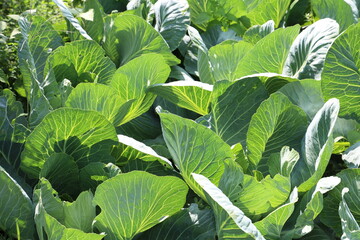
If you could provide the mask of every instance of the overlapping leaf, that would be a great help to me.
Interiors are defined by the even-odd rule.
[[[210,63],[210,68],[212,72],[215,81],[225,80],[232,81],[236,80],[238,77],[235,70],[236,70],[242,58],[252,49],[252,45],[244,41],[235,42],[231,41],[225,41],[209,49],[208,54],[208,60]],[[199,64],[201,64],[201,59],[199,59]]]
[[[260,232],[248,217],[240,209],[233,205],[233,204],[225,194],[218,188],[208,179],[202,175],[198,174],[192,173],[192,176],[195,180],[206,192],[211,199],[217,204],[224,209],[235,223],[239,229],[240,229],[245,233],[249,235],[253,238],[257,240],[261,240],[265,239]],[[243,238],[245,234],[240,234],[235,237],[239,238]]]
[[[360,27],[360,23],[350,27],[341,35],[335,40],[328,53],[326,58],[321,82],[322,90],[325,100],[335,97],[340,100],[340,111],[339,115],[346,118],[351,118],[360,121],[360,109],[357,107],[360,99],[360,83],[359,85],[360,75],[359,71],[360,65],[360,59],[359,55],[360,43],[359,33]]]
[[[168,83],[150,86],[147,90],[156,94],[179,106],[195,112],[202,115],[208,114],[211,97],[213,86],[208,84],[195,81],[177,81]]]
[[[207,115],[197,120],[199,122],[207,126],[214,131],[226,142],[231,145],[241,142],[240,143],[245,146],[246,135],[251,117],[255,113],[261,102],[267,98],[268,96],[264,86],[258,78],[254,77],[255,78],[247,78],[239,80],[227,87],[225,91],[213,100],[211,107],[212,111]],[[216,95],[221,87],[222,82],[215,85],[215,91]]]
[[[298,107],[292,104],[286,96],[280,93],[276,93],[271,95],[269,99],[263,101],[257,111],[252,117],[247,134],[247,138],[246,142],[249,153],[248,154],[249,159],[254,166],[262,171],[267,172],[268,170],[267,162],[271,154],[272,153],[279,152],[283,146],[289,146],[296,149],[300,149],[300,144],[306,128],[307,122],[305,113]]]
[[[95,226],[97,229],[106,233],[108,239],[118,240],[125,239],[131,239],[137,234],[146,230],[154,226],[177,212],[183,207],[188,188],[184,182],[178,178],[169,176],[163,177],[159,177],[145,172],[137,171],[121,174],[112,178],[99,185],[95,193],[94,202],[101,208],[101,212],[95,219],[96,221]]]
[[[53,107],[57,107],[59,101],[56,96],[60,93],[54,77],[50,70],[46,71],[45,65],[49,55],[51,52],[62,45],[62,40],[58,34],[49,23],[42,18],[38,17],[27,18],[21,17],[19,21],[22,37],[19,46],[19,64],[23,77],[24,86],[30,106],[30,113],[29,120],[30,126],[36,126]]]
[[[26,239],[32,239],[34,232],[34,211],[32,202],[30,198],[27,194],[17,182],[0,166],[0,194],[1,198],[0,203],[0,229],[4,231],[14,237],[19,237]]]
[[[329,0],[325,1],[321,0],[311,0],[311,5],[313,10],[317,17],[322,18],[330,18],[336,20],[336,21],[340,26],[340,30],[343,31],[347,28],[352,24],[357,22],[356,16],[355,18],[353,14],[352,7],[347,3],[351,3],[353,1],[345,1]]]
[[[190,25],[190,15],[188,10],[189,6],[186,0],[158,0],[154,5],[154,9],[155,13],[156,21],[155,29],[159,32],[168,44],[171,51],[175,50],[179,45],[182,39],[185,35],[187,29],[187,25]]]
[[[40,240],[47,239],[57,239],[61,240],[65,239],[98,240],[103,239],[104,235],[100,234],[91,233],[91,228],[95,215],[95,207],[92,203],[93,196],[90,191],[81,193],[73,203],[63,202],[57,197],[57,192],[53,190],[47,179],[41,179],[34,192],[34,200],[36,205],[35,220],[37,230]]]
[[[152,93],[147,93],[145,89],[151,85],[164,83],[167,79],[170,73],[170,68],[160,54],[151,54],[146,54],[132,60],[118,69],[115,73],[111,80],[110,85],[121,98],[122,101],[133,101],[131,106],[126,115],[122,118],[122,123],[128,122],[146,112],[150,108],[154,101],[156,96]]]
[[[322,19],[313,24],[300,33],[293,43],[283,69],[283,74],[297,78],[302,79],[308,78],[320,80],[324,62],[328,49],[339,33],[339,26],[336,21],[329,19]]]
[[[88,82],[109,83],[111,78],[115,71],[115,64],[107,57],[105,57],[105,51],[95,41],[89,40],[79,40],[67,44],[55,50],[49,58],[49,63],[47,67],[47,70],[53,69],[57,81],[61,82],[65,79],[69,79],[74,87],[79,83],[84,82]]]
[[[122,15],[116,16],[107,16],[105,19],[105,40],[103,46],[107,54],[116,65],[119,66],[123,65],[133,59],[147,53],[157,53],[163,56],[166,62],[172,65],[178,64],[178,59],[171,53],[167,44],[160,34],[145,21],[141,18],[133,15]]]
[[[305,192],[311,189],[317,183],[324,173],[332,152],[333,140],[332,134],[339,110],[339,101],[336,99],[332,99],[327,102],[324,105],[318,112],[308,127],[303,141],[302,150],[302,157],[298,162],[293,173],[292,178],[295,184],[299,186],[299,192]]]
[[[11,166],[13,170],[17,170],[19,166],[20,162],[20,154],[23,149],[23,146],[26,138],[30,131],[27,128],[27,124],[26,117],[23,111],[22,104],[18,101],[16,101],[15,97],[11,91],[5,88],[0,94],[0,165],[4,167],[6,166],[4,165]]]
[[[349,189],[348,193],[343,196],[350,211],[353,216],[358,223],[360,220],[360,209],[358,204],[360,200],[359,188],[360,176],[360,169],[346,169],[342,171],[336,175],[341,178],[341,183],[332,191],[329,194],[324,200],[324,209],[320,217],[321,221],[328,226],[335,230],[338,235],[342,234],[342,222],[338,213],[339,205],[342,200],[342,191],[345,187]]]
[[[74,89],[68,97],[65,106],[79,109],[96,111],[100,113],[106,117],[114,126],[118,126],[124,123],[124,119],[126,115],[129,111],[134,100],[135,99],[131,99],[127,101],[120,96],[117,91],[110,87],[102,84],[86,83],[81,83]]]
[[[212,180],[214,184],[218,184],[223,173],[224,169],[224,165],[223,161],[226,159],[231,159],[232,157],[230,146],[223,142],[219,136],[209,129],[191,120],[182,118],[178,116],[168,113],[160,113],[163,135],[168,148],[176,166],[186,182],[196,193],[204,199],[206,199],[203,191],[197,183],[192,178],[190,174],[195,173],[201,174]],[[209,142],[213,144],[206,144]]]
[[[191,204],[189,208],[183,209],[162,223],[156,226],[147,232],[143,235],[140,236],[147,239],[162,240],[192,240],[211,239],[215,238],[215,229],[213,215],[212,211],[209,209],[204,209],[200,210],[197,204]]]
[[[91,162],[96,162],[100,161],[107,162],[111,162],[110,151],[111,146],[117,141],[115,129],[103,116],[95,112],[75,109],[62,108],[54,111],[47,115],[45,118],[29,136],[26,141],[25,148],[22,154],[22,158],[21,167],[30,177],[35,178],[37,177],[44,164],[52,153],[65,153],[73,157],[78,166],[82,167]]]
[[[299,32],[299,26],[295,26],[282,29],[278,29],[257,42],[257,44],[241,59],[236,70],[236,74],[237,78],[258,73],[282,73],[284,65],[292,44]]]

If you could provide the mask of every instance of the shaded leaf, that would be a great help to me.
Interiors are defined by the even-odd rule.
[[[80,168],[91,162],[97,161],[109,162],[112,160],[110,156],[110,147],[117,141],[115,129],[103,116],[95,112],[73,109],[62,108],[54,111],[47,115],[46,117],[28,137],[22,155],[21,169],[25,172],[32,178],[37,178],[45,162],[52,153],[65,153],[73,157],[76,163]]]
[[[207,115],[198,119],[197,121],[213,130],[215,132],[226,142],[230,145],[232,145],[240,142],[244,147],[245,145],[246,135],[251,117],[255,113],[261,102],[267,98],[268,96],[264,86],[258,78],[254,77],[255,78],[245,78],[237,81],[228,86],[225,91],[218,91],[222,83],[215,84],[214,92],[224,92],[217,97],[213,96],[211,107],[212,111]]]
[[[323,107],[317,113],[308,127],[303,141],[302,152],[302,157],[298,162],[293,172],[292,179],[296,185],[299,185],[299,192],[305,192],[309,190],[317,183],[324,173],[330,158],[333,146],[333,141],[332,134],[339,110],[339,101],[336,99],[331,99],[325,103]]]
[[[255,239],[265,239],[256,227],[252,222],[240,209],[233,205],[233,204],[225,194],[218,188],[208,179],[202,175],[194,173],[191,174],[195,180],[205,191],[213,201],[219,205],[225,210],[240,229]]]
[[[68,7],[64,4],[63,0],[53,0],[53,1],[60,9],[65,18],[70,22],[75,29],[79,31],[79,32],[84,38],[88,40],[92,40],[92,39],[82,27],[79,22],[73,15]]]
[[[171,51],[175,50],[179,45],[182,39],[185,35],[187,29],[187,25],[190,25],[190,14],[188,10],[189,6],[186,0],[159,0],[154,4],[154,8],[156,21],[155,29],[159,32],[168,44]]]
[[[65,153],[52,153],[45,162],[40,172],[39,177],[43,177],[49,180],[51,184],[59,193],[64,194],[69,194],[73,196],[78,193],[79,175],[79,170],[73,158]]]
[[[0,206],[0,226],[1,230],[5,232],[14,237],[18,237],[17,233],[17,229],[19,229],[19,234],[21,238],[28,239],[33,239],[34,229],[34,211],[32,201],[19,184],[0,166],[0,193],[1,197]]]
[[[200,210],[197,204],[193,203],[189,207],[183,209],[171,217],[167,219],[162,223],[152,228],[147,232],[140,237],[150,239],[157,240],[196,240],[215,239],[215,225],[212,211],[209,209],[204,209]]]
[[[359,225],[357,221],[352,214],[348,206],[344,197],[344,196],[349,190],[348,188],[344,188],[342,191],[342,200],[340,203],[339,210],[339,214],[341,219],[343,234],[340,238],[345,240],[350,239],[356,239],[360,237],[360,229]]]

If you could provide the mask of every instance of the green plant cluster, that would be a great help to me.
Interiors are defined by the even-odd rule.
[[[264,239],[360,239],[360,70],[360,27],[359,18],[360,2],[340,0],[227,0],[89,0],[69,2],[54,0],[34,3],[28,2],[4,1],[0,12],[5,20],[1,22],[0,119],[0,239],[118,240],[141,239],[167,240]]]

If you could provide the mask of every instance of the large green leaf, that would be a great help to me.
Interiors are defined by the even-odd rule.
[[[219,96],[214,99],[211,106],[212,111],[207,115],[197,120],[198,121],[207,126],[214,131],[226,142],[230,145],[232,145],[240,142],[244,147],[245,145],[246,135],[251,117],[255,113],[261,102],[267,98],[268,96],[264,86],[259,79],[254,77],[255,78],[247,78],[236,81],[231,85]],[[214,91],[217,92],[222,83],[216,83]]]
[[[182,39],[185,35],[187,29],[187,25],[190,25],[190,14],[188,10],[189,6],[186,0],[159,0],[154,4],[154,8],[156,21],[155,29],[159,32],[168,44],[171,51],[175,50],[179,45]]]
[[[204,209],[200,210],[197,204],[193,203],[187,208],[183,209],[162,223],[152,228],[147,232],[140,237],[145,239],[159,240],[196,240],[215,239],[215,225],[211,209]]]
[[[348,240],[355,239],[359,239],[360,237],[360,229],[359,225],[357,221],[352,214],[346,202],[345,195],[349,190],[348,188],[344,188],[342,191],[342,200],[340,203],[339,210],[339,214],[341,219],[343,234],[340,239]]]
[[[156,97],[153,93],[147,93],[145,89],[151,85],[163,83],[166,81],[170,73],[170,68],[166,63],[162,56],[157,54],[146,54],[136,58],[127,63],[118,69],[111,80],[110,85],[117,93],[123,101],[133,100],[133,102],[130,109],[121,122],[125,123],[139,116],[149,110]]]
[[[233,81],[238,78],[235,71],[237,68],[239,63],[244,56],[252,49],[252,45],[244,41],[235,42],[233,41],[225,41],[209,49],[208,54],[208,59],[210,63],[212,73],[215,81],[224,80]]]
[[[235,223],[237,227],[247,234],[251,236],[252,239],[261,240],[265,240],[265,239],[260,232],[248,217],[244,213],[240,208],[236,207],[224,193],[218,188],[207,178],[200,174],[192,173],[191,175],[195,180],[204,190],[208,194],[209,198],[213,201],[212,204],[217,204],[227,212],[227,213]]]
[[[286,96],[280,93],[275,93],[270,96],[270,98],[262,102],[256,113],[252,116],[247,134],[247,141],[248,157],[251,163],[258,169],[265,172],[268,171],[267,161],[272,153],[279,152],[283,146],[289,146],[296,149],[300,148],[301,141],[306,129],[307,121],[305,113],[298,107],[292,104]]]
[[[278,207],[285,203],[289,196],[291,189],[291,185],[288,178],[278,174],[271,178],[269,174],[263,179],[259,182],[255,177],[248,175],[244,175],[244,180],[242,184],[243,190],[240,192],[236,206],[243,210],[244,213],[249,217],[253,219],[258,219],[262,216],[264,216],[274,210]]]
[[[116,70],[113,62],[107,57],[105,57],[105,51],[95,41],[85,40],[80,40],[71,42],[55,50],[49,58],[47,69],[52,67],[57,81],[61,82],[65,79],[69,79],[74,87],[81,82],[88,82],[109,83],[112,76]]]
[[[80,168],[91,162],[98,161],[108,162],[112,160],[109,154],[111,146],[117,141],[116,133],[114,127],[99,113],[77,109],[63,108],[54,111],[47,115],[44,119],[34,130],[27,139],[24,150],[22,154],[21,165],[23,171],[33,178],[37,178],[45,162],[52,153],[65,153],[73,157],[75,161]]]
[[[337,22],[331,19],[322,19],[309,26],[303,31],[298,36],[293,43],[283,69],[283,74],[286,75],[301,79],[309,78],[319,80],[321,79],[321,74],[325,60],[326,55],[330,46],[339,33],[339,26]]]
[[[224,170],[224,160],[233,158],[230,147],[224,141],[212,131],[204,126],[198,124],[191,120],[182,118],[178,116],[168,113],[159,113],[164,137],[166,143],[176,166],[187,183],[195,192],[205,200],[206,198],[202,189],[192,178],[189,174],[194,173],[202,174],[207,177],[217,185],[219,182]]]
[[[148,229],[159,223],[169,216],[173,215],[183,207],[188,189],[185,183],[178,178],[169,176],[163,177],[156,176],[146,172],[134,171],[129,173],[121,174],[106,181],[97,187],[94,199],[94,203],[98,205],[101,209],[101,213],[95,218],[95,227],[99,230],[107,233],[107,239],[121,240],[122,239],[132,239],[135,235]]]
[[[329,194],[324,200],[324,209],[320,216],[321,221],[328,226],[336,231],[338,235],[342,234],[342,222],[339,216],[338,211],[339,205],[342,200],[342,189],[346,188],[350,189],[348,193],[343,196],[352,214],[358,223],[360,220],[360,209],[359,205],[360,197],[360,169],[346,169],[342,171],[336,175],[341,178],[341,182],[333,191],[329,192]]]
[[[292,174],[292,179],[295,185],[299,186],[299,192],[305,192],[311,189],[318,181],[324,173],[329,161],[332,152],[333,142],[332,134],[339,110],[339,101],[336,99],[332,99],[327,102],[324,105],[317,113],[308,127],[305,134],[302,146],[302,156],[298,162]]]
[[[19,64],[23,78],[24,85],[28,98],[31,96],[31,87],[38,84],[44,87],[43,82],[45,78],[44,71],[46,61],[50,53],[59,47],[63,45],[61,37],[54,29],[51,24],[41,17],[37,16],[30,17],[20,17],[19,23],[22,35],[22,39],[19,44]]]
[[[171,53],[167,44],[160,34],[149,24],[141,18],[133,15],[128,15],[112,15],[105,18],[105,40],[103,46],[107,54],[116,65],[119,66],[123,65],[133,59],[147,53],[157,53],[163,56],[166,62],[171,65],[175,65],[179,63],[179,60]]]
[[[318,18],[330,18],[336,20],[336,21],[340,26],[340,31],[344,31],[347,28],[352,24],[357,22],[357,19],[353,16],[352,7],[347,3],[352,1],[338,0],[311,0],[311,6],[313,11]]]
[[[82,83],[72,90],[72,91],[68,97],[65,106],[79,109],[96,111],[100,113],[106,117],[114,126],[118,126],[124,123],[125,116],[129,111],[134,100],[129,100],[127,101],[120,96],[117,91],[110,87],[102,84],[90,83]]]
[[[360,92],[360,75],[359,71],[360,65],[360,39],[359,35],[360,27],[360,23],[350,27],[341,35],[335,40],[328,53],[326,58],[321,82],[322,86],[322,90],[325,100],[335,97],[340,100],[340,111],[339,116],[347,118],[351,118],[360,121],[360,111],[358,107]]]
[[[36,126],[53,108],[59,106],[59,101],[56,96],[59,95],[59,89],[56,83],[54,76],[51,71],[45,71],[45,64],[50,53],[57,48],[62,45],[62,41],[60,37],[49,23],[42,18],[38,17],[27,18],[21,17],[19,21],[22,37],[19,44],[19,48],[18,52],[19,56],[19,64],[23,79],[24,86],[30,106],[29,126]]]
[[[290,4],[291,0],[258,0],[254,1],[250,0],[243,0],[247,6],[247,14],[241,19],[246,26],[249,27],[255,25],[261,25],[265,23],[270,20],[274,21],[276,27],[278,27]]]
[[[0,229],[13,237],[20,237],[26,239],[33,239],[34,229],[34,211],[32,201],[20,185],[0,166],[0,194],[1,198],[0,203]]]
[[[279,207],[264,218],[260,221],[259,221],[254,224],[264,236],[265,238],[270,240],[277,239],[281,239],[282,228],[283,228],[286,222],[293,212],[295,207],[294,205],[298,200],[298,195],[297,188],[294,188],[294,189],[290,195],[288,200],[287,203]]]
[[[208,114],[211,97],[213,86],[208,84],[196,81],[176,81],[174,82],[154,85],[149,87],[147,91],[154,93],[177,105],[178,106],[195,112],[202,115]]]
[[[257,42],[257,43],[241,60],[238,64],[236,71],[236,76],[237,78],[258,73],[282,73],[285,62],[290,50],[292,43],[298,34],[301,26],[297,26],[289,27],[281,29],[278,29]]]

